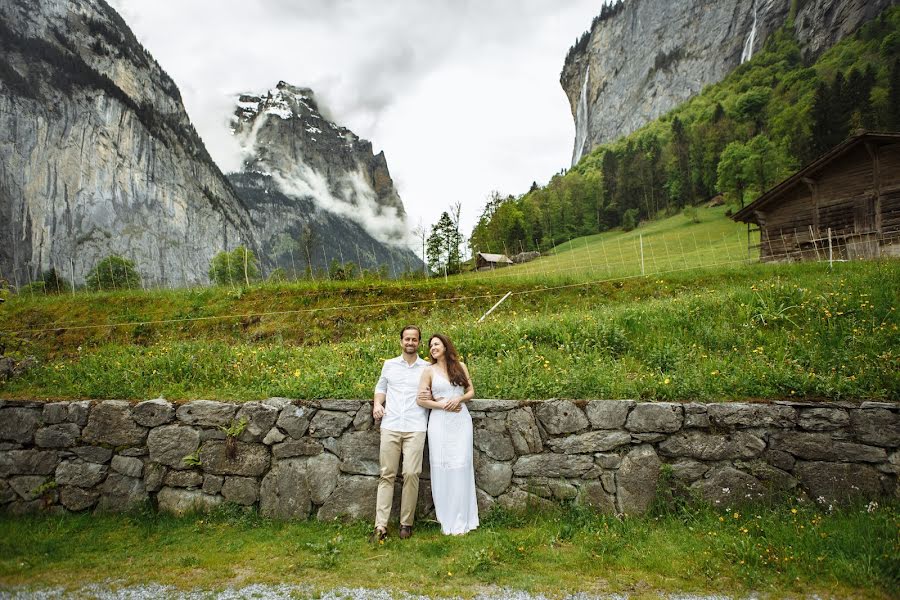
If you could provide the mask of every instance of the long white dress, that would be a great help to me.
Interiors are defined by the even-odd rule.
[[[432,493],[436,515],[444,534],[463,534],[479,526],[473,463],[473,423],[467,408],[463,402],[459,413],[436,409],[430,411],[428,427],[428,440]],[[441,374],[432,369],[432,384],[431,389],[433,397],[447,399],[463,395],[464,388],[453,385]]]

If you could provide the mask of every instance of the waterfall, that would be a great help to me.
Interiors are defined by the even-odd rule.
[[[754,0],[753,7],[753,24],[749,35],[744,44],[741,57],[741,64],[752,59],[753,52],[753,48],[755,41],[757,26],[757,0]]]
[[[589,69],[589,63],[585,68],[584,78],[580,96],[576,109],[576,130],[575,145],[573,151],[572,162],[572,166],[575,166],[583,155],[588,129],[588,115],[589,109],[587,97]]]

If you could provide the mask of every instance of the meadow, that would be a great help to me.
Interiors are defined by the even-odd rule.
[[[891,598],[900,584],[900,547],[897,535],[900,520],[895,503],[860,505],[836,509],[796,500],[779,506],[717,510],[707,507],[661,508],[646,516],[617,519],[572,506],[513,513],[497,509],[485,517],[480,528],[463,537],[443,536],[435,523],[420,523],[412,539],[401,541],[394,536],[375,546],[367,541],[367,523],[273,522],[235,506],[224,506],[211,514],[177,518],[145,510],[126,515],[0,516],[0,588],[62,586],[70,591],[86,584],[107,581],[114,587],[154,583],[207,592],[257,583],[299,585],[321,592],[340,587],[385,588],[396,593],[470,597],[480,592],[508,588],[558,596],[576,591],[597,594],[626,593],[633,598],[659,597],[659,593],[761,594],[867,598]]]
[[[308,399],[369,397],[383,359],[398,354],[398,331],[407,323],[419,323],[426,335],[440,331],[449,334],[472,371],[477,398],[543,399],[561,397],[716,401],[787,398],[900,400],[900,335],[896,307],[900,289],[900,262],[894,260],[840,263],[760,264],[748,251],[746,228],[724,217],[722,207],[699,210],[699,223],[678,214],[629,232],[615,231],[567,242],[537,261],[491,272],[459,275],[445,279],[261,282],[245,288],[222,287],[14,296],[0,306],[0,340],[13,357],[35,356],[37,366],[0,386],[0,395],[7,398],[145,398],[250,400],[274,396]],[[512,295],[481,323],[478,319],[509,291]]]

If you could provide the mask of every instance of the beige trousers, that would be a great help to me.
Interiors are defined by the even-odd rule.
[[[426,432],[399,432],[382,429],[380,441],[380,476],[377,493],[375,527],[386,527],[391,513],[394,491],[394,484],[400,465],[401,454],[403,459],[403,467],[402,471],[403,481],[401,498],[400,525],[413,525],[419,486],[419,478],[422,468],[422,460],[426,437]]]

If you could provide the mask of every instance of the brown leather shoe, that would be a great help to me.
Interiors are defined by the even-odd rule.
[[[411,537],[413,532],[413,529],[411,525],[401,525],[399,531],[399,535],[400,539],[407,539]]]
[[[388,534],[386,528],[382,527],[376,527],[369,539],[370,543],[378,543],[383,542],[387,538]]]

